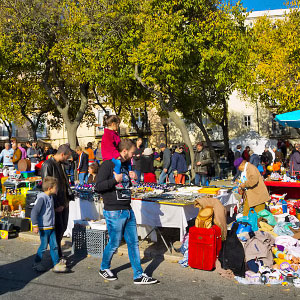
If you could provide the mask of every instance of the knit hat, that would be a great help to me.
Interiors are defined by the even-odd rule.
[[[151,148],[147,148],[143,151],[143,155],[149,156],[153,154],[153,150]]]
[[[237,170],[238,168],[241,164],[243,162],[243,158],[241,157],[239,158],[238,158],[234,161],[234,165]]]

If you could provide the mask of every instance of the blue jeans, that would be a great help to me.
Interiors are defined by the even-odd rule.
[[[88,177],[88,173],[79,173],[78,176],[79,181],[80,185],[85,185],[83,184],[87,183]]]
[[[207,175],[205,174],[200,174],[196,173],[195,176],[195,185],[200,185],[201,182],[201,186],[207,186],[209,185],[209,181]]]
[[[68,178],[69,176],[70,178],[71,185],[74,185],[75,180],[74,177],[74,169],[72,168],[68,168],[70,169],[65,169],[65,172]]]
[[[169,174],[164,172],[163,170],[160,175],[158,183],[161,184],[167,183],[166,182],[166,178],[168,174],[169,180],[170,183],[175,183],[175,181],[174,177],[173,172],[169,173]]]
[[[141,180],[141,173],[142,175],[141,170],[134,170],[135,174],[136,172],[137,178],[137,182],[140,182]]]
[[[41,243],[36,255],[35,259],[35,263],[37,263],[41,262],[44,253],[47,249],[49,243],[50,249],[50,253],[52,260],[54,266],[59,263],[58,244],[57,244],[55,231],[54,229],[50,229],[48,230],[41,230],[39,231]]]
[[[100,269],[102,270],[106,269],[110,269],[111,265],[111,261],[114,254],[118,248],[121,242],[123,235],[127,244],[128,249],[128,253],[130,261],[133,270],[134,280],[142,276],[143,270],[141,266],[139,250],[139,245],[137,232],[136,221],[134,213],[132,209],[124,210],[108,211],[104,210],[103,213],[106,221],[109,237],[109,241],[105,248]]]

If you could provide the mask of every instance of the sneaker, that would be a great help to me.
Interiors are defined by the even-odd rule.
[[[109,281],[113,281],[119,279],[110,271],[112,270],[106,269],[105,270],[101,270],[99,271],[99,275],[104,278],[104,279]]]
[[[58,273],[66,273],[70,272],[70,270],[66,265],[64,262],[60,261],[59,263],[55,265],[52,269],[53,272]]]
[[[157,280],[151,277],[150,277],[144,273],[143,273],[141,277],[134,280],[134,284],[138,284],[142,285],[153,284],[157,283]]]
[[[34,271],[40,272],[44,272],[48,270],[40,263],[34,263],[33,267],[32,267]]]

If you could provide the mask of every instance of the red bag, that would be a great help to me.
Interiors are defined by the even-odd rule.
[[[190,267],[203,270],[212,270],[215,268],[215,264],[222,246],[221,229],[217,226],[213,224],[212,228],[198,228],[194,227],[190,228],[189,233],[189,251],[188,262]]]

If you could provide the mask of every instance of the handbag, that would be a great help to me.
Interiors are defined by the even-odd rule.
[[[251,225],[252,229],[252,231],[257,231],[258,229],[258,216],[254,209],[255,208],[250,208],[248,215],[249,216],[240,217],[242,218],[237,219],[237,222],[245,222]]]
[[[195,227],[200,228],[210,228],[212,227],[213,215],[214,212],[213,207],[208,206],[200,210],[195,221]]]
[[[246,236],[252,232],[253,232],[252,227],[251,225],[246,222],[237,222],[238,226],[237,230],[236,231],[236,235],[238,236],[239,240],[244,241],[244,242],[248,240],[248,238]]]

